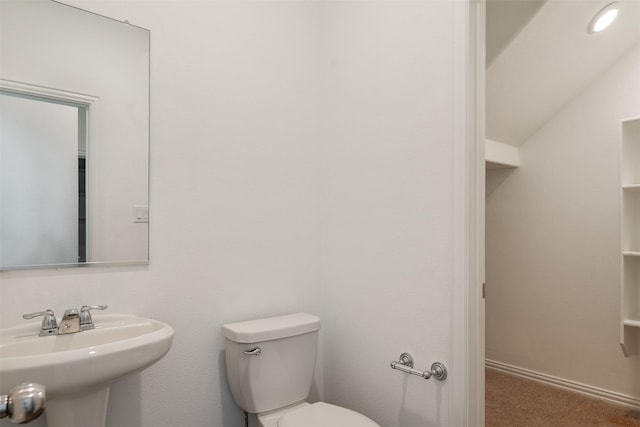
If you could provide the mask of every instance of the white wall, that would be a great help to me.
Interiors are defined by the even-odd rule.
[[[620,119],[640,116],[640,46],[637,46],[556,115],[520,148],[521,167],[511,172],[488,171],[489,180],[486,209],[487,307],[487,358],[581,383],[640,398],[640,358],[625,359],[619,346],[620,314],[620,244],[619,169]]]
[[[111,312],[130,312],[163,320],[176,328],[174,347],[159,364],[112,387],[108,426],[241,426],[241,413],[232,400],[225,377],[220,326],[227,322],[301,310],[320,314],[323,320],[321,363],[313,395],[364,412],[386,427],[449,426],[451,378],[446,384],[407,376],[388,367],[404,351],[412,352],[418,369],[426,369],[435,361],[451,361],[452,336],[453,226],[453,2],[87,2],[78,0],[71,3],[151,29],[151,264],[147,267],[1,273],[1,325],[21,323],[20,313],[50,307],[58,311],[85,303],[109,303]]]
[[[328,401],[345,405],[367,413],[384,427],[448,426],[449,395],[446,383],[406,376],[389,368],[390,362],[407,350],[414,357],[417,369],[428,369],[434,361],[450,362],[450,291],[452,284],[452,142],[453,6],[448,2],[329,2],[328,37],[328,139],[324,151],[326,165],[323,243],[323,281],[325,297],[325,394]]]

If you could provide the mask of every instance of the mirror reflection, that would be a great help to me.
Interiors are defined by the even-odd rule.
[[[60,104],[41,99],[20,97],[7,92],[0,92],[0,128],[2,143],[2,168],[0,172],[0,181],[12,185],[4,185],[1,195],[2,217],[0,223],[2,265],[20,265],[86,262],[86,187],[85,183],[86,159],[86,134],[80,131],[85,125],[87,109],[83,107]]]
[[[148,259],[149,31],[49,0],[3,0],[0,4],[0,187],[0,269],[50,267],[113,263],[141,263]]]

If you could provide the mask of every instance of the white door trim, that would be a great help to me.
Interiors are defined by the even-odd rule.
[[[0,90],[23,95],[34,96],[40,98],[50,99],[55,102],[71,104],[77,106],[89,107],[93,102],[97,101],[99,97],[92,95],[69,91],[43,86],[22,82],[0,78]]]
[[[485,0],[454,1],[454,174],[454,219],[454,283],[452,295],[452,357],[450,373],[452,392],[450,426],[484,427],[484,301],[482,297],[482,284],[484,280],[484,193],[485,177],[484,160],[484,51],[484,28]]]

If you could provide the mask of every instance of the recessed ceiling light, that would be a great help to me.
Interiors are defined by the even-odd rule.
[[[614,21],[618,14],[618,7],[617,2],[613,2],[608,5],[599,11],[594,17],[591,21],[588,27],[588,32],[590,34],[599,32],[605,29]]]

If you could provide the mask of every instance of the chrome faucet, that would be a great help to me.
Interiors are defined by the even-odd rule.
[[[39,336],[59,335],[75,333],[95,328],[90,312],[91,309],[104,310],[108,307],[107,305],[93,306],[81,306],[80,311],[76,309],[66,309],[58,327],[58,325],[53,311],[49,309],[39,312],[22,315],[24,319],[31,319],[40,316],[44,316]]]
[[[63,317],[58,328],[58,335],[75,333],[80,331],[80,318],[79,313],[77,309],[67,309],[64,313]]]

